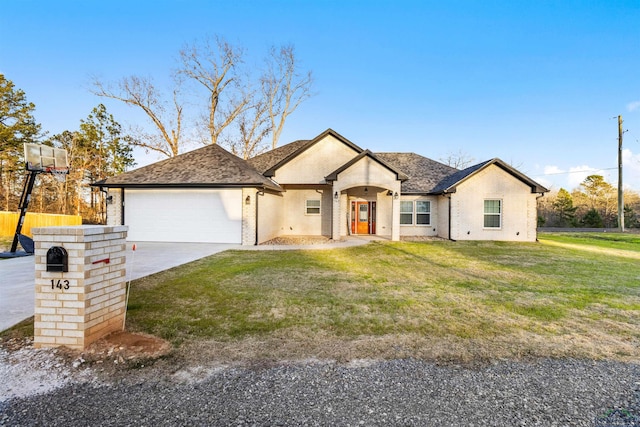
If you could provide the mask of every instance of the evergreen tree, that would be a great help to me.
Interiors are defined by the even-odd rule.
[[[561,188],[558,193],[556,199],[552,205],[558,217],[560,226],[568,226],[566,225],[574,226],[576,225],[575,212],[578,208],[573,206],[573,199],[570,193],[563,188]]]
[[[603,228],[604,224],[602,218],[596,209],[592,208],[586,213],[581,222],[584,227],[589,228]]]
[[[604,177],[600,175],[590,175],[579,185],[583,191],[581,195],[587,208],[596,210],[604,224],[608,227],[612,227],[617,217],[617,192],[615,187],[605,181]]]
[[[640,225],[640,223],[637,216],[635,212],[630,205],[626,204],[625,203],[624,210],[624,216],[625,228],[638,228]]]
[[[78,133],[78,144],[80,149],[84,154],[83,162],[90,158],[89,164],[83,165],[83,178],[93,182],[97,182],[125,171],[135,164],[132,153],[132,138],[122,134],[121,126],[106,109],[103,104],[99,104],[85,120],[81,120],[80,129]],[[92,210],[96,216],[93,221],[104,223],[106,216],[104,206],[105,194],[95,187],[91,187],[90,203]]]
[[[135,165],[132,153],[131,137],[122,133],[121,125],[107,111],[104,105],[100,104],[92,110],[87,119],[82,120],[78,131],[65,131],[49,139],[47,143],[67,150],[70,171],[64,184],[56,187],[61,211],[65,213],[74,213],[82,216],[85,221],[92,222],[104,222],[105,217],[104,204],[104,193],[100,192],[99,188],[91,187],[90,184],[121,173]],[[43,177],[43,183],[47,182],[47,177]]]
[[[5,78],[4,74],[0,74],[0,188],[5,210],[17,209],[17,200],[19,196],[20,188],[19,182],[24,175],[17,173],[21,165],[22,160],[23,146],[24,142],[35,142],[40,136],[40,125],[36,123],[33,113],[35,105],[27,101],[25,92],[16,88],[12,81]]]

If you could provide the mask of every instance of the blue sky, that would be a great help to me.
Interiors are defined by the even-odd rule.
[[[110,82],[133,74],[153,77],[158,86],[169,85],[179,49],[185,44],[215,33],[247,49],[249,61],[259,62],[270,46],[293,43],[304,68],[314,71],[316,95],[304,103],[288,120],[279,144],[313,137],[330,127],[361,147],[377,151],[410,151],[438,160],[460,150],[479,162],[497,156],[549,187],[573,189],[590,173],[600,173],[617,185],[617,115],[624,117],[625,185],[640,191],[640,1],[570,1],[284,1],[119,1],[52,1],[18,0],[2,2],[0,21],[0,72],[26,92],[28,99],[36,104],[36,118],[50,134],[77,129],[80,121],[101,101],[121,124],[145,124],[144,118],[125,106],[92,95],[88,90],[91,74]],[[141,166],[159,158],[136,151],[136,159]]]

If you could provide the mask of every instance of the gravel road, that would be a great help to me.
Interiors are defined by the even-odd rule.
[[[59,388],[40,394],[0,400],[0,425],[39,426],[246,426],[310,425],[315,426],[594,426],[640,426],[640,365],[604,361],[600,362],[569,360],[540,359],[531,361],[502,361],[480,367],[444,366],[417,360],[359,361],[346,364],[313,361],[252,368],[222,367],[194,367],[163,375],[153,375],[153,367],[131,371],[131,376],[124,379],[102,382],[84,380],[63,382]]]

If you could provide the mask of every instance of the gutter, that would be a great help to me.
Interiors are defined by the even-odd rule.
[[[249,183],[227,184],[213,184],[199,183],[189,184],[185,183],[167,184],[148,183],[140,184],[114,184],[94,183],[89,186],[99,186],[109,188],[133,188],[135,189],[152,188],[156,189],[161,188],[175,189],[180,188],[211,188],[215,189],[220,188],[245,188],[247,187],[268,188],[264,183]],[[277,184],[270,188],[275,191],[284,191]]]

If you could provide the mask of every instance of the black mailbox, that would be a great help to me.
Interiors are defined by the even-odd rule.
[[[63,247],[57,246],[52,246],[47,252],[46,259],[47,263],[46,268],[47,272],[68,272],[68,256],[67,252]]]

